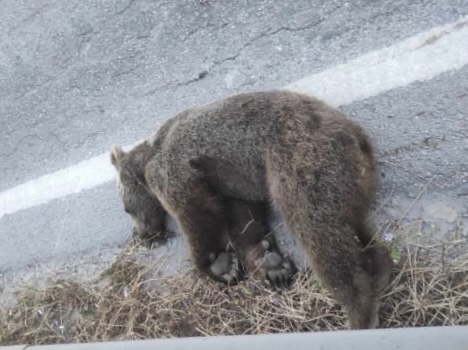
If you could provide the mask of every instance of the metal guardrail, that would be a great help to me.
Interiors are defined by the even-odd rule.
[[[229,350],[240,349],[267,350],[284,349],[307,350],[438,350],[468,350],[468,326],[453,326],[445,327],[410,328],[323,332],[297,333],[290,333],[266,335],[231,336],[184,338],[156,339],[152,340],[128,341],[58,345],[30,346],[14,346],[0,347],[1,350],[57,350],[61,349],[68,350],[145,350],[153,349],[176,350],[188,349],[199,350]]]

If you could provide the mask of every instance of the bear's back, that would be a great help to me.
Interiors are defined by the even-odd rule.
[[[320,101],[303,95],[284,91],[243,93],[199,107],[189,109],[168,120],[160,129],[153,140],[153,144],[159,176],[167,179],[179,176],[184,172],[189,171],[187,167],[191,161],[200,161],[213,186],[219,191],[227,195],[238,196],[250,200],[265,200],[267,195],[265,179],[265,151],[270,144],[277,144],[287,130],[297,133],[305,132],[309,135],[329,122],[343,118],[340,112],[327,106]]]

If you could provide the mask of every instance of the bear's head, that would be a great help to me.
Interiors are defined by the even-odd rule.
[[[110,155],[111,162],[117,171],[117,183],[119,192],[124,206],[124,210],[131,216],[134,224],[134,228],[133,232],[134,236],[138,235],[143,240],[152,242],[165,239],[164,220],[164,210],[156,196],[150,190],[145,180],[144,175],[145,164],[142,164],[142,155],[138,154],[138,148],[127,153],[119,146],[113,146]]]

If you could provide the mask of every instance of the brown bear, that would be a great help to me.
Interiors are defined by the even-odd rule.
[[[391,268],[391,260],[387,248],[376,243],[367,223],[367,216],[376,193],[377,179],[373,147],[364,129],[340,111],[313,97],[286,91],[267,91],[238,94],[197,108],[185,110],[167,121],[157,132],[128,153],[115,146],[111,150],[111,161],[118,171],[118,182],[125,209],[133,218],[136,230],[143,237],[164,238],[164,216],[167,211],[176,219],[190,247],[192,260],[199,270],[217,280],[232,283],[240,278],[238,263],[239,259],[251,272],[275,286],[287,286],[294,269],[293,263],[280,252],[273,236],[268,234],[265,212],[269,205],[280,213],[289,231],[302,247],[314,272],[347,312],[351,329],[376,327],[378,323],[378,308],[381,291],[388,285]]]

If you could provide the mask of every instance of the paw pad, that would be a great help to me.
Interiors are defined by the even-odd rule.
[[[234,253],[230,252],[222,252],[217,255],[214,252],[209,255],[210,262],[211,260],[210,270],[212,274],[216,279],[224,282],[229,283],[235,282],[240,279],[240,274],[238,261],[237,257]]]

